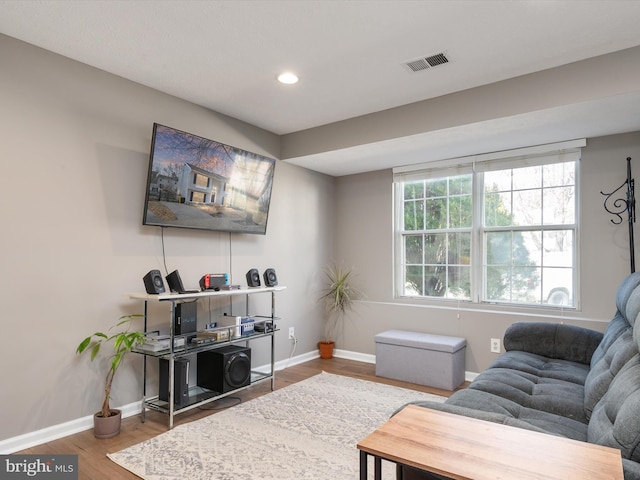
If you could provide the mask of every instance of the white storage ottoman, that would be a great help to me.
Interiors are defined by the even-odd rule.
[[[375,335],[376,351],[376,376],[394,379],[449,390],[453,390],[463,383],[465,378],[465,359],[466,339],[462,338],[437,335],[398,330],[391,330]]]

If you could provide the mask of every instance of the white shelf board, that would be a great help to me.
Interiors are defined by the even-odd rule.
[[[172,292],[160,294],[151,294],[138,292],[128,293],[127,295],[130,299],[150,301],[168,301],[192,299],[220,296],[246,295],[270,292],[278,292],[286,289],[286,286],[277,286],[273,287],[253,287],[249,288],[245,287],[239,289],[214,291],[216,290],[209,290],[192,293],[174,293]]]

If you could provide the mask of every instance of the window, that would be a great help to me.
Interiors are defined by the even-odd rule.
[[[554,164],[486,172],[481,178],[484,184],[483,199],[484,220],[482,228],[484,252],[483,271],[485,280],[483,300],[536,304],[559,304],[572,307],[575,234],[576,230],[575,201],[575,161]]]
[[[396,275],[398,296],[450,299],[478,302],[575,307],[577,303],[577,189],[579,150],[574,147],[552,153],[506,156],[477,160],[443,168],[429,165],[393,170],[396,185]]]
[[[196,203],[204,203],[205,199],[205,194],[202,192],[198,192],[192,191],[190,201]]]
[[[209,187],[210,180],[207,176],[196,173],[194,173],[193,177],[193,181],[194,185],[200,186],[203,187]]]
[[[405,256],[405,294],[422,296],[470,299],[471,270],[470,265],[472,222],[472,175],[446,177],[403,183],[403,241]]]

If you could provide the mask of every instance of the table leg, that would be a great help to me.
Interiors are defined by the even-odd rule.
[[[368,475],[367,458],[367,453],[361,449],[360,454],[360,480],[367,480]]]
[[[374,456],[374,466],[375,464],[374,471],[374,476],[375,480],[382,480],[382,469],[381,465],[382,459],[378,456]]]

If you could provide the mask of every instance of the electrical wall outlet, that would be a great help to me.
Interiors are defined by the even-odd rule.
[[[500,353],[501,349],[500,344],[500,339],[496,338],[491,338],[490,351],[493,353]]]
[[[294,331],[294,327],[289,327],[289,331],[288,336],[289,339],[294,339],[295,337]]]

